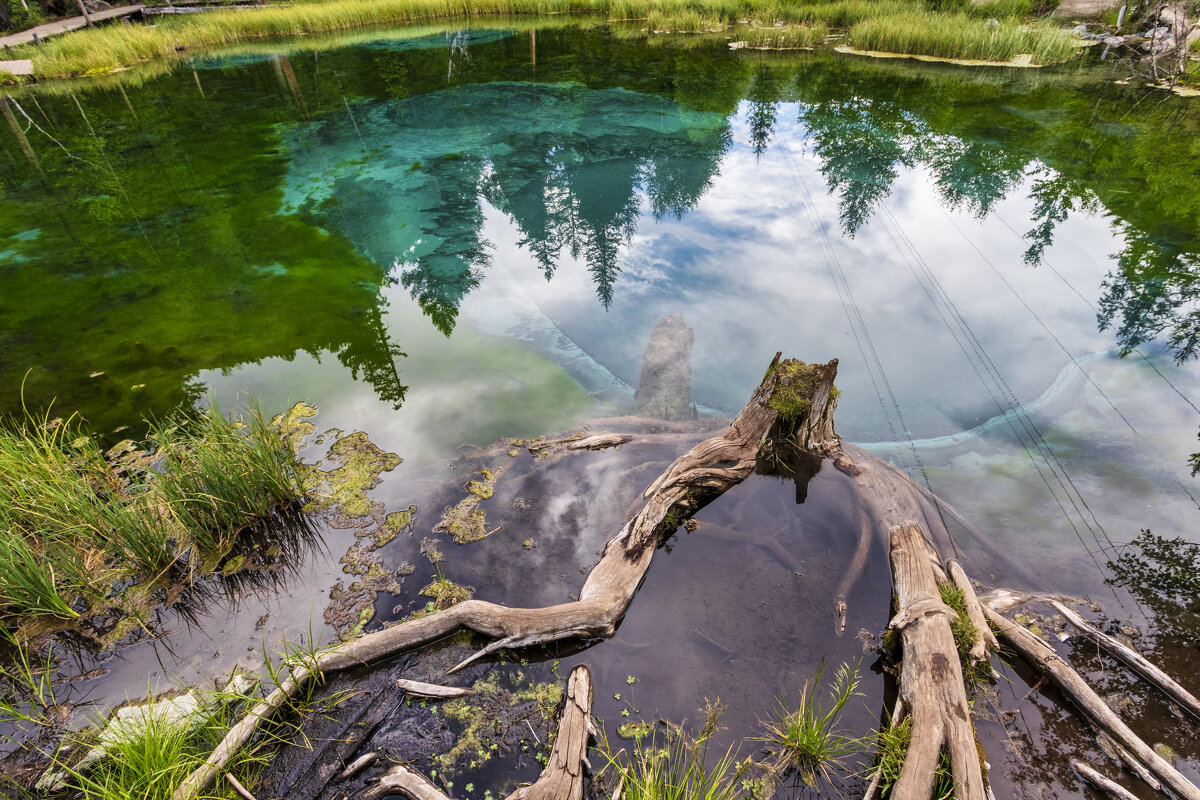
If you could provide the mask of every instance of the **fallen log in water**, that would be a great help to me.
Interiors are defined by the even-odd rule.
[[[985,603],[984,610],[989,621],[1018,654],[1044,674],[1048,676],[1084,715],[1142,763],[1171,791],[1185,800],[1200,800],[1200,790],[1131,730],[1077,672],[1073,669],[1047,644],[1034,634],[1006,618]]]
[[[644,494],[645,503],[607,544],[600,559],[586,579],[578,601],[544,608],[512,608],[477,600],[467,600],[445,610],[366,635],[322,652],[308,663],[295,666],[290,677],[233,726],[203,766],[191,773],[176,789],[173,800],[191,800],[216,777],[227,762],[290,697],[315,677],[367,664],[435,640],[465,627],[495,640],[450,670],[455,671],[497,650],[531,646],[566,639],[610,638],[648,571],[656,547],[699,508],[753,473],[761,450],[766,449],[783,407],[788,432],[803,447],[820,451],[840,443],[833,431],[832,414],[837,399],[832,386],[838,368],[836,359],[825,365],[808,365],[776,356],[746,406],[723,432],[701,442],[674,461]]]
[[[911,714],[913,728],[907,756],[890,796],[896,800],[929,800],[943,749],[949,753],[956,798],[984,800],[989,794],[966,698],[962,669],[950,624],[956,614],[942,601],[938,583],[951,583],[962,591],[967,615],[977,628],[969,657],[985,663],[998,645],[987,624],[995,625],[1020,654],[1053,678],[1093,723],[1113,736],[1133,764],[1144,764],[1183,800],[1200,800],[1200,791],[1131,732],[1083,681],[1049,647],[978,599],[966,572],[955,558],[943,563],[938,551],[959,555],[942,516],[965,520],[899,469],[866,452],[843,443],[834,430],[836,359],[821,366],[781,360],[778,353],[746,406],[724,431],[699,443],[670,464],[643,494],[644,501],[607,545],[575,602],[541,608],[515,608],[474,600],[340,644],[303,663],[293,664],[290,677],[232,728],[207,761],[175,789],[174,800],[192,800],[295,692],[313,678],[386,658],[466,628],[494,640],[449,671],[453,672],[492,652],[568,639],[610,638],[648,571],[655,549],[700,507],[759,469],[794,478],[798,496],[826,458],[848,476],[858,507],[856,552],[838,588],[839,613],[844,614],[844,598],[862,570],[874,536],[880,536],[890,550],[898,612],[889,626],[899,631],[903,649],[899,701],[891,713],[894,723]],[[560,731],[546,769],[536,783],[515,792],[508,800],[581,800],[592,690],[586,667],[572,672]],[[450,800],[413,769],[399,764],[355,800],[374,800],[399,792],[414,800]],[[627,436],[579,436],[543,445],[605,447],[630,441]],[[990,546],[978,535],[971,543],[986,551]],[[878,770],[868,791],[868,799],[879,784]]]

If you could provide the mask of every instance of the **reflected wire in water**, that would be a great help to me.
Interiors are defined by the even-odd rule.
[[[1083,514],[1080,504],[1087,510],[1111,549],[1112,543],[1065,469],[1044,439],[1041,432],[1025,410],[968,322],[887,206],[883,204],[881,220],[941,320],[962,351],[983,386],[1019,441],[1028,442],[1037,453],[1079,516],[1080,520],[1093,536],[1099,549],[1104,549],[1095,530]],[[1029,448],[1022,447],[1098,570],[1103,571],[1092,550],[1086,545],[1078,528]]]

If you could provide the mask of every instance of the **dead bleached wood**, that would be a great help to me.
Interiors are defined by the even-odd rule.
[[[565,702],[558,726],[558,733],[545,768],[533,784],[516,789],[506,800],[582,800],[588,739],[594,729],[590,715],[594,692],[588,667],[576,666],[568,678]],[[401,793],[413,800],[451,800],[418,772],[405,765],[400,764],[392,767],[374,784],[356,796],[354,800],[380,800],[394,793]]]
[[[472,694],[472,689],[457,687],[451,687],[403,679],[397,679],[396,686],[409,694],[427,698],[435,698],[439,699],[454,698]]]
[[[1161,782],[1127,750],[1111,740],[1107,735],[1100,733],[1096,739],[1102,750],[1119,761],[1128,769],[1150,787],[1156,791],[1161,791],[1162,787]]]
[[[904,763],[890,796],[896,800],[928,800],[933,793],[939,757],[944,748],[948,751],[955,784],[955,796],[961,800],[985,800],[985,787],[960,664],[950,622],[957,614],[942,602],[930,558],[931,550],[920,527],[911,521],[891,529],[891,566],[899,613],[889,626],[901,631],[903,658],[900,680],[900,697],[912,718],[912,734]]]
[[[1131,730],[1076,671],[1069,666],[1051,647],[1031,632],[1011,621],[985,604],[983,608],[987,618],[1019,655],[1044,674],[1049,676],[1059,688],[1094,725],[1108,735],[1146,766],[1169,790],[1185,800],[1200,800],[1200,790]]]
[[[1118,800],[1139,800],[1136,796],[1086,763],[1075,759],[1072,764],[1080,776],[1097,788],[1105,792]]]
[[[396,794],[402,794],[412,800],[451,800],[417,771],[403,764],[396,764],[380,777],[378,781],[355,796],[354,800],[382,800]]]
[[[957,559],[947,559],[945,567],[950,580],[963,593],[968,618],[974,626],[976,633],[969,655],[975,662],[980,663],[988,660],[991,653],[998,651],[998,643],[988,624],[978,597],[970,580]]]
[[[566,699],[555,742],[544,770],[532,785],[519,788],[510,795],[508,800],[582,800],[588,738],[592,729],[590,714],[593,698],[593,690],[588,669],[579,665],[572,672],[568,680]]]
[[[238,794],[245,800],[257,800],[232,774],[226,773],[225,777],[227,781],[234,790]]]
[[[1073,609],[1056,598],[1047,598],[1046,602],[1053,607],[1066,618],[1069,623],[1084,633],[1093,641],[1112,655],[1120,660],[1193,715],[1200,719],[1200,701],[1177,682],[1135,649],[1104,633],[1089,623]]]
[[[364,665],[438,639],[465,628],[495,640],[449,671],[453,672],[496,650],[532,646],[570,638],[589,639],[611,637],[645,577],[657,545],[676,528],[667,519],[681,520],[691,516],[702,505],[748,477],[754,470],[760,448],[770,435],[779,415],[770,402],[777,385],[797,362],[781,362],[778,352],[746,406],[724,431],[699,443],[673,462],[645,494],[646,502],[607,544],[599,561],[588,575],[577,601],[536,609],[512,608],[480,600],[466,600],[446,610],[366,635],[322,652],[311,664],[296,667],[290,677],[229,731],[205,764],[190,774],[176,789],[172,800],[191,800],[214,779],[227,762],[288,699],[312,678]],[[837,359],[820,367],[823,378],[811,389],[809,414],[792,425],[803,434],[803,441],[819,448],[838,443],[832,427],[833,385]]]

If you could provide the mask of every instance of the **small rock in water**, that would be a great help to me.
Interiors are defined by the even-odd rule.
[[[1173,764],[1178,757],[1177,753],[1167,744],[1161,742],[1157,742],[1152,745],[1154,752],[1169,763]]]

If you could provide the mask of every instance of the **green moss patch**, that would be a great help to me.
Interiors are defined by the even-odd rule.
[[[787,359],[779,364],[776,368],[780,375],[768,404],[776,411],[783,422],[794,423],[803,420],[811,410],[812,396],[824,374],[824,365],[807,363],[793,359]]]
[[[304,439],[313,434],[316,429],[314,424],[305,420],[315,416],[318,412],[316,408],[300,401],[284,412],[273,417],[270,424],[289,442],[294,450],[301,449]]]
[[[458,585],[444,578],[441,578],[432,582],[420,590],[419,594],[432,599],[433,611],[439,611],[444,610],[463,601],[471,599],[474,589]]]
[[[433,530],[447,533],[460,545],[479,541],[494,532],[486,530],[486,512],[478,505],[483,501],[494,497],[496,481],[508,466],[506,461],[493,470],[485,468],[481,469],[479,474],[481,479],[469,480],[465,486],[466,496],[454,506],[446,509],[441,520]]]

